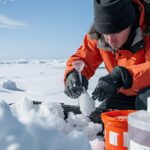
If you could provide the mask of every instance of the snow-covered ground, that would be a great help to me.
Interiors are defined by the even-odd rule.
[[[66,121],[63,120],[64,116],[63,111],[59,103],[62,102],[66,104],[78,105],[78,100],[71,99],[64,94],[64,87],[63,78],[66,62],[65,60],[25,60],[9,61],[0,61],[0,150],[68,150],[98,150],[103,149],[103,144],[101,141],[101,137],[98,137],[97,134],[101,130],[101,126],[92,122],[86,117],[83,115],[75,115],[71,113]],[[88,92],[91,96],[91,94],[97,84],[98,78],[106,73],[103,64],[101,68],[97,69],[95,76],[90,79]],[[45,102],[42,105],[38,106],[33,105],[32,102],[33,100]],[[11,107],[7,104],[14,103]],[[96,106],[100,103],[96,102]]]

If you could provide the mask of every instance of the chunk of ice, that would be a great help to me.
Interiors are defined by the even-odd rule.
[[[89,116],[95,109],[95,102],[90,96],[86,90],[83,94],[81,94],[80,98],[79,96],[80,108],[81,112],[86,116]]]

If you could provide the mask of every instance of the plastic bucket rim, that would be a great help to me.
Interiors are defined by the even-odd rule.
[[[135,112],[135,110],[115,110],[113,111],[105,112],[101,114],[102,120],[106,120],[115,121],[124,122],[125,121],[126,123],[127,119],[128,118],[123,118],[121,119],[116,117],[119,116],[128,116],[129,113]],[[112,113],[120,113],[116,116],[113,116]],[[128,115],[126,115],[122,114],[124,113]]]
[[[128,118],[126,118],[120,119],[122,118],[117,118],[117,116],[128,116],[128,114],[131,114],[129,113],[136,111],[134,110],[113,110],[115,111],[105,112],[101,114],[102,121],[104,124],[105,125],[115,127],[123,128],[127,128],[128,126]],[[115,117],[114,115],[115,112]]]

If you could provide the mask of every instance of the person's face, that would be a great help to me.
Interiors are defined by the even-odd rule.
[[[127,40],[130,33],[131,27],[131,26],[127,28],[118,33],[108,34],[103,34],[105,41],[113,48],[111,49],[116,49],[116,50],[122,47],[123,45]]]

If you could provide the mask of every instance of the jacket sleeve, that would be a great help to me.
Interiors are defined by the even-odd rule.
[[[64,78],[64,82],[65,81],[67,74],[73,70],[74,69],[72,65],[73,62],[79,60],[80,60],[84,61],[85,65],[82,71],[82,75],[83,75],[88,79],[89,79],[94,75],[95,71],[102,62],[103,61],[100,54],[99,49],[97,47],[97,41],[95,40],[90,39],[90,37],[87,33],[84,38],[83,44],[78,48],[74,55],[73,55],[69,58],[67,62],[66,67]]]
[[[134,90],[138,92],[139,90],[144,88],[150,86],[150,36],[147,36],[145,39],[145,62],[142,63],[137,65],[129,66],[127,68],[131,74],[132,76],[133,81],[132,88]]]

